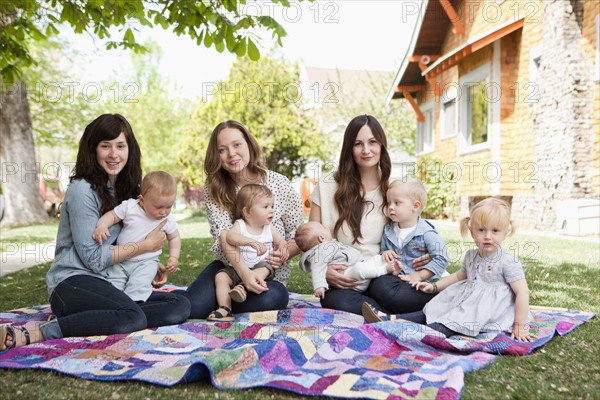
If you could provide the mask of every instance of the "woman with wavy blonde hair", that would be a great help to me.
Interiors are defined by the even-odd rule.
[[[311,205],[309,220],[319,222],[332,231],[332,236],[342,243],[357,248],[367,258],[379,253],[382,234],[387,220],[385,213],[386,197],[391,171],[391,162],[387,147],[387,140],[384,130],[376,118],[370,115],[361,115],[352,119],[346,127],[337,170],[331,173],[323,175],[310,197]],[[420,310],[432,296],[413,290],[407,283],[392,275],[386,275],[372,280],[367,292],[361,293],[350,289],[356,286],[356,282],[342,273],[346,266],[340,265],[329,265],[326,277],[330,287],[326,297],[320,301],[323,307],[337,309],[360,314],[362,303],[366,301],[377,308],[396,313]],[[422,258],[417,258],[417,265],[422,266]]]
[[[230,264],[238,274],[248,294],[245,302],[233,304],[233,313],[282,309],[286,308],[289,298],[286,286],[290,273],[290,266],[287,260],[297,254],[298,250],[293,239],[297,228],[302,222],[302,205],[301,200],[288,178],[266,168],[260,146],[245,126],[235,120],[228,120],[217,125],[211,135],[205,157],[204,168],[207,178],[204,193],[210,230],[214,240],[211,250],[216,255],[216,260],[209,264],[188,288],[186,294],[192,305],[191,318],[206,318],[217,306],[214,279],[219,270]],[[274,279],[266,281],[255,271],[246,267],[240,259],[238,250],[226,242],[226,237],[234,222],[235,200],[239,189],[249,184],[265,185],[273,192],[275,214],[271,225],[288,241],[285,249],[277,248],[266,259],[276,270]]]

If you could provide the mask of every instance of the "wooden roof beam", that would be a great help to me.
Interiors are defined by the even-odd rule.
[[[404,90],[403,93],[404,97],[406,98],[417,115],[417,121],[420,122],[424,122],[425,120],[424,114],[423,114],[418,105],[408,90]]]
[[[465,34],[465,28],[454,8],[450,2],[450,0],[439,0],[440,3],[450,20],[453,25],[453,33],[458,34]]]
[[[395,93],[401,94],[400,93],[404,94],[402,93],[405,91],[412,92],[416,92],[425,91],[426,89],[426,85],[399,85],[394,89]]]

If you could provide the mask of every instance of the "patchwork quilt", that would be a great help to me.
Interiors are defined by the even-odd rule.
[[[238,314],[234,322],[209,322],[202,320],[190,320],[183,324],[118,335],[56,339],[6,351],[0,353],[0,368],[51,370],[85,379],[107,381],[133,380],[168,386],[209,378],[218,389],[242,389],[263,386],[277,388],[301,394],[349,398],[424,398],[459,399],[464,383],[464,374],[486,366],[499,354],[524,355],[549,342],[555,334],[564,335],[593,317],[594,313],[554,310],[534,311],[533,333],[539,338],[531,343],[518,342],[505,335],[481,335],[475,338],[457,336],[449,339],[427,327],[406,321],[384,322],[365,325],[362,316],[322,308],[313,296],[292,293],[289,308],[285,310]],[[49,306],[39,306],[0,313],[0,322],[19,326],[30,320],[46,320],[50,312]]]

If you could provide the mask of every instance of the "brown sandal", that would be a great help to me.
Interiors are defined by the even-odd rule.
[[[247,297],[247,292],[245,288],[242,284],[238,284],[228,292],[233,302],[241,303],[245,301]]]
[[[211,313],[207,318],[207,321],[230,322],[234,321],[235,319],[234,314],[233,316],[232,311],[229,307],[225,306],[219,306],[219,308]],[[219,310],[223,310],[226,312],[224,313],[223,313]]]

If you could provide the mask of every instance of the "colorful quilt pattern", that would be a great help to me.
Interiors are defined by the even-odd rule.
[[[312,296],[291,294],[290,308],[286,310],[239,314],[234,322],[217,323],[193,319],[183,324],[119,335],[56,339],[0,353],[0,368],[52,370],[85,379],[106,381],[133,380],[168,386],[209,378],[218,389],[239,389],[266,386],[303,394],[349,398],[425,398],[458,399],[462,390],[464,373],[485,367],[499,354],[525,355],[550,341],[556,332],[561,336],[593,317],[593,313],[574,311],[534,311],[533,332],[539,337],[534,343],[517,342],[504,335],[447,338],[429,328],[409,322],[384,322],[365,325],[362,316],[321,308]],[[10,323],[19,326],[30,320],[46,320],[50,311],[46,305],[0,313],[0,323]]]

